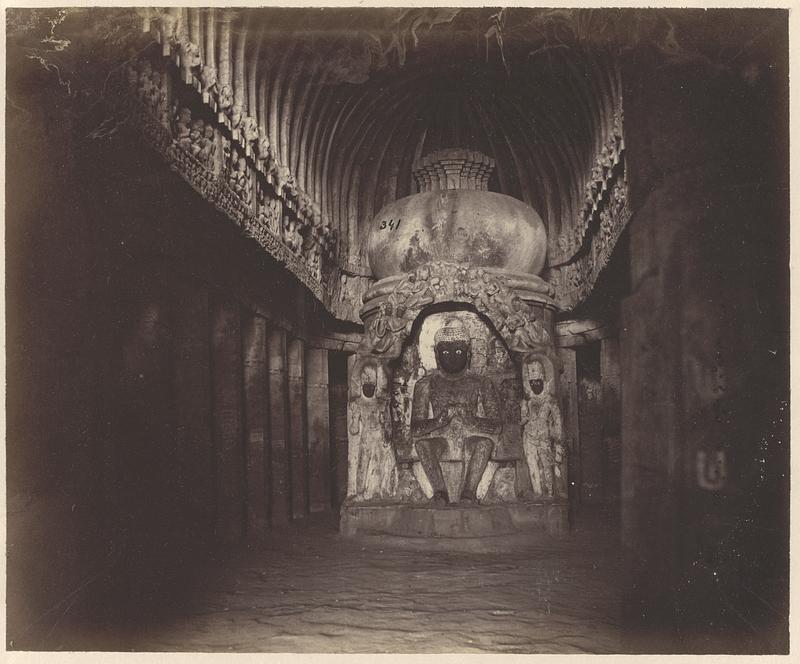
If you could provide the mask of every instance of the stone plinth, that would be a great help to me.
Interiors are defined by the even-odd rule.
[[[561,535],[568,531],[568,507],[565,501],[546,501],[542,501],[494,505],[433,507],[429,505],[343,505],[341,512],[340,532],[345,536],[364,535],[389,535],[409,538],[474,539],[485,538],[489,539],[538,531],[552,535]]]

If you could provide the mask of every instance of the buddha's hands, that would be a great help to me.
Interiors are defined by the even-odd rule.
[[[439,414],[436,418],[436,422],[438,426],[443,426],[449,423],[453,416],[449,407],[448,407]]]
[[[473,418],[473,414],[468,412],[466,408],[462,405],[457,405],[453,406],[448,406],[446,410],[448,414],[448,421],[459,422],[463,424],[468,424],[472,422]]]

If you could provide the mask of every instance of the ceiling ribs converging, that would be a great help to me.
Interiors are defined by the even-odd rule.
[[[538,209],[548,228],[550,240],[572,225],[583,204],[584,186],[619,102],[619,74],[613,54],[564,30],[550,10],[508,9],[502,42],[486,35],[497,11],[489,9],[207,9],[184,8],[178,12],[200,44],[202,62],[217,67],[220,84],[230,84],[235,102],[256,121],[271,143],[277,161],[292,172],[298,184],[318,205],[339,236],[350,240],[350,260],[358,264],[366,223],[387,201],[416,192],[410,168],[415,158],[441,148],[456,147],[478,150],[495,159],[497,167],[489,188],[518,198]]]

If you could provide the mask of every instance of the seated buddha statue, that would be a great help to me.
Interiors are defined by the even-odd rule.
[[[489,378],[470,372],[471,344],[467,329],[461,321],[450,317],[434,335],[434,350],[438,368],[417,382],[412,393],[411,436],[424,471],[433,489],[432,502],[437,505],[447,505],[449,500],[441,467],[441,460],[461,460],[467,470],[459,502],[469,504],[477,503],[477,488],[492,452],[502,425],[499,402],[494,385]],[[480,404],[483,415],[478,416]]]

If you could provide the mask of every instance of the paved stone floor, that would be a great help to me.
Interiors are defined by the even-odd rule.
[[[589,529],[578,527],[566,538],[518,542],[504,551],[477,552],[412,548],[383,540],[347,539],[339,536],[331,519],[316,517],[274,541],[237,554],[227,562],[224,572],[210,579],[190,607],[170,620],[126,636],[124,641],[107,642],[109,649],[160,651],[374,653],[620,653],[620,567],[616,536],[595,524]]]

